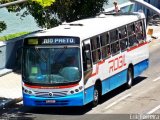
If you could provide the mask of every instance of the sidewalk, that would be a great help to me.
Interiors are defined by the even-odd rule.
[[[10,105],[14,104],[21,101],[22,100],[21,96],[22,98],[21,79],[21,75],[17,74],[13,72],[6,74],[4,73],[0,75],[0,110],[4,108],[9,106]]]

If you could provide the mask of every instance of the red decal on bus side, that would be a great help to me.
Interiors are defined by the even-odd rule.
[[[114,71],[118,70],[119,68],[119,58],[115,58],[114,61]]]
[[[112,64],[109,68],[109,73],[114,71],[114,60],[112,60],[108,62],[109,64],[112,63]]]
[[[96,64],[96,72],[91,74],[90,78],[91,77],[92,77],[98,74],[99,69],[99,65],[103,64],[104,62],[105,64],[105,60],[103,60],[99,62]]]
[[[109,73],[116,71],[121,68],[125,66],[126,66],[125,57],[125,55],[123,55],[118,57],[114,59],[113,59],[108,62],[109,66]]]
[[[123,57],[121,55],[119,58],[119,69],[123,67]]]
[[[105,60],[101,60],[103,61],[98,62],[98,65],[102,65],[101,64],[105,63]]]

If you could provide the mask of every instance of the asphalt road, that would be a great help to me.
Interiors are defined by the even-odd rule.
[[[100,103],[97,107],[93,108],[92,108],[90,104],[84,107],[79,107],[73,108],[75,107],[67,108],[37,108],[23,107],[21,103],[18,104],[10,108],[4,109],[2,115],[0,119],[7,118],[11,118],[17,120],[33,120],[31,119],[40,120],[94,120],[126,120],[133,119],[131,120],[144,119],[148,119],[156,120],[156,119],[160,120],[160,46],[159,41],[158,43],[150,45],[150,67],[140,76],[134,80],[134,84],[132,88],[126,90],[124,86],[121,87],[109,93],[102,97],[102,99]]]

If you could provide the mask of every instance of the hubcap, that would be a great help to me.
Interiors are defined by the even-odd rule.
[[[98,92],[99,91],[95,90],[94,95],[94,101],[98,101]]]
[[[131,85],[132,81],[132,76],[130,71],[129,73],[129,77],[128,84]]]

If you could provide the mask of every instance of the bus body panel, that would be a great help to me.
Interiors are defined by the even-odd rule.
[[[52,36],[56,35],[61,36],[61,33],[64,33],[63,36],[71,36],[80,38],[80,43],[79,45],[80,49],[82,73],[81,80],[77,84],[79,85],[73,87],[67,88],[57,89],[59,88],[38,89],[26,87],[24,83],[22,83],[23,89],[27,89],[33,91],[33,93],[36,91],[43,93],[45,92],[47,95],[51,92],[52,94],[59,93],[65,94],[64,96],[58,95],[54,97],[52,96],[48,97],[44,96],[36,96],[35,94],[31,94],[25,93],[25,90],[23,90],[23,101],[25,106],[41,106],[45,107],[45,106],[49,107],[74,106],[82,106],[90,103],[93,99],[94,88],[97,81],[101,81],[102,91],[101,90],[102,95],[103,95],[116,88],[126,83],[127,79],[128,68],[132,65],[134,73],[134,78],[141,74],[149,65],[149,54],[148,43],[144,42],[146,38],[144,38],[142,43],[138,43],[137,45],[129,46],[123,51],[119,50],[119,52],[115,54],[111,54],[108,58],[102,59],[102,58],[97,62],[93,62],[93,58],[91,58],[92,64],[89,75],[86,80],[85,78],[83,64],[83,59],[84,55],[83,50],[83,43],[86,39],[87,44],[91,44],[89,41],[97,35],[99,39],[101,34],[105,34],[115,29],[126,26],[131,22],[134,23],[140,19],[145,19],[145,16],[141,13],[140,13],[136,15],[126,16],[127,15],[121,16],[109,16],[102,18],[98,17],[79,21],[77,23],[82,23],[85,26],[74,26],[69,29],[65,29],[65,25],[48,30],[44,32],[33,35],[33,37],[41,37],[45,38],[45,36]],[[50,39],[46,40],[51,43],[57,42]],[[83,88],[76,93],[75,91],[81,87]],[[101,21],[103,24],[93,24],[96,23],[100,23],[96,21]],[[109,24],[112,19],[114,24]],[[46,44],[53,47],[53,46],[48,43]],[[76,22],[73,22],[73,25],[76,24]],[[111,49],[111,42],[110,44],[110,51]],[[98,27],[100,29],[94,29]],[[89,33],[89,29],[93,29],[90,31]],[[57,31],[61,29],[61,32]],[[128,41],[129,41],[128,35],[127,37]],[[65,48],[67,48],[64,43]],[[72,95],[71,92],[74,92]],[[120,41],[119,44],[120,47]]]
[[[134,78],[140,75],[143,71],[147,69],[149,65],[149,60],[147,59],[135,65],[134,66]]]
[[[84,90],[84,105],[88,104],[89,103],[93,100],[93,96],[94,86],[91,86],[87,88]]]
[[[105,80],[102,81],[102,95],[103,95],[120,86],[127,82],[127,78],[126,73],[127,75],[127,70],[123,70],[123,71],[115,75],[105,79]]]
[[[84,98],[83,83],[81,82],[78,84],[66,86],[47,87],[42,86],[38,86],[26,85],[26,84],[22,82],[23,90],[23,102],[24,106],[41,106],[43,107],[48,106],[54,107],[59,106],[57,107],[64,106],[83,106],[84,104]],[[75,92],[71,94],[71,91],[73,91]],[[50,95],[51,92],[51,97]],[[79,91],[76,91],[77,90]]]
[[[107,79],[106,79],[102,81],[102,95],[103,95],[108,92],[110,91],[110,81]]]
[[[23,101],[25,106],[48,106],[52,107],[59,106],[81,106],[85,105],[89,103],[93,100],[93,97],[94,85],[97,79],[101,78],[105,78],[106,79],[101,79],[102,83],[102,95],[103,95],[116,88],[122,85],[127,82],[127,68],[129,64],[129,61],[132,63],[135,63],[134,68],[134,77],[136,77],[142,73],[147,67],[148,69],[148,59],[145,58],[149,58],[148,57],[145,52],[142,52],[141,56],[145,57],[144,58],[144,61],[139,62],[138,59],[138,58],[134,60],[132,58],[132,62],[129,59],[128,62],[127,59],[131,57],[128,57],[127,56],[128,52],[124,52],[123,54],[119,54],[108,59],[103,62],[103,66],[101,63],[97,68],[97,65],[94,65],[93,68],[93,75],[96,71],[97,72],[95,76],[91,77],[87,82],[84,87],[85,88],[84,92],[78,93],[79,94],[70,95],[65,97],[49,98],[37,97],[25,94],[23,94]],[[124,55],[126,56],[126,61],[127,65],[122,69],[115,71],[114,72],[109,74],[109,61],[113,59],[115,59],[120,56],[121,56]],[[148,46],[149,45],[143,45],[141,49],[144,51],[146,51]],[[57,102],[55,103],[45,103],[47,99],[52,101],[53,100]],[[131,53],[135,56],[133,53],[136,53],[137,51],[136,49],[131,51],[133,52]],[[134,62],[137,61],[138,61],[138,63]],[[146,49],[144,49],[145,47]],[[129,52],[131,52],[130,50]],[[107,69],[104,69],[105,68]]]
[[[128,62],[129,60],[132,65],[133,63],[134,68],[134,78],[138,76],[145,70],[149,67],[149,52],[148,43],[146,42],[141,44],[139,44],[141,45],[137,47],[130,51],[128,51],[129,53],[127,54]]]
[[[139,46],[138,46],[135,48],[124,52],[109,58],[104,61],[103,64],[96,63],[98,64],[94,65],[93,64],[93,69],[92,76],[90,77],[85,85],[85,88],[92,88],[95,84],[96,80],[100,79],[102,82],[102,95],[109,92],[109,91],[113,90],[118,87],[126,83],[127,81],[127,74],[129,65],[132,64],[133,66],[134,74],[134,78],[141,74],[141,73],[149,67],[149,52],[148,43],[145,42]],[[117,58],[121,58],[121,56],[124,56],[125,60],[124,61],[124,66],[120,68],[116,65],[121,63],[121,59],[117,64]],[[114,61],[112,60],[116,60],[112,63],[109,61]],[[93,93],[93,91],[90,92]],[[102,63],[101,61],[100,63]],[[110,69],[111,67],[111,71]]]
[[[36,107],[34,106],[46,107],[44,106],[51,107],[55,107],[56,105],[56,107],[60,106],[58,107],[63,106],[80,106],[84,105],[83,102],[83,92],[80,92],[80,93],[72,95],[69,95],[64,97],[48,98],[40,97],[36,97],[31,95],[23,94],[23,102],[24,106],[31,106]]]

